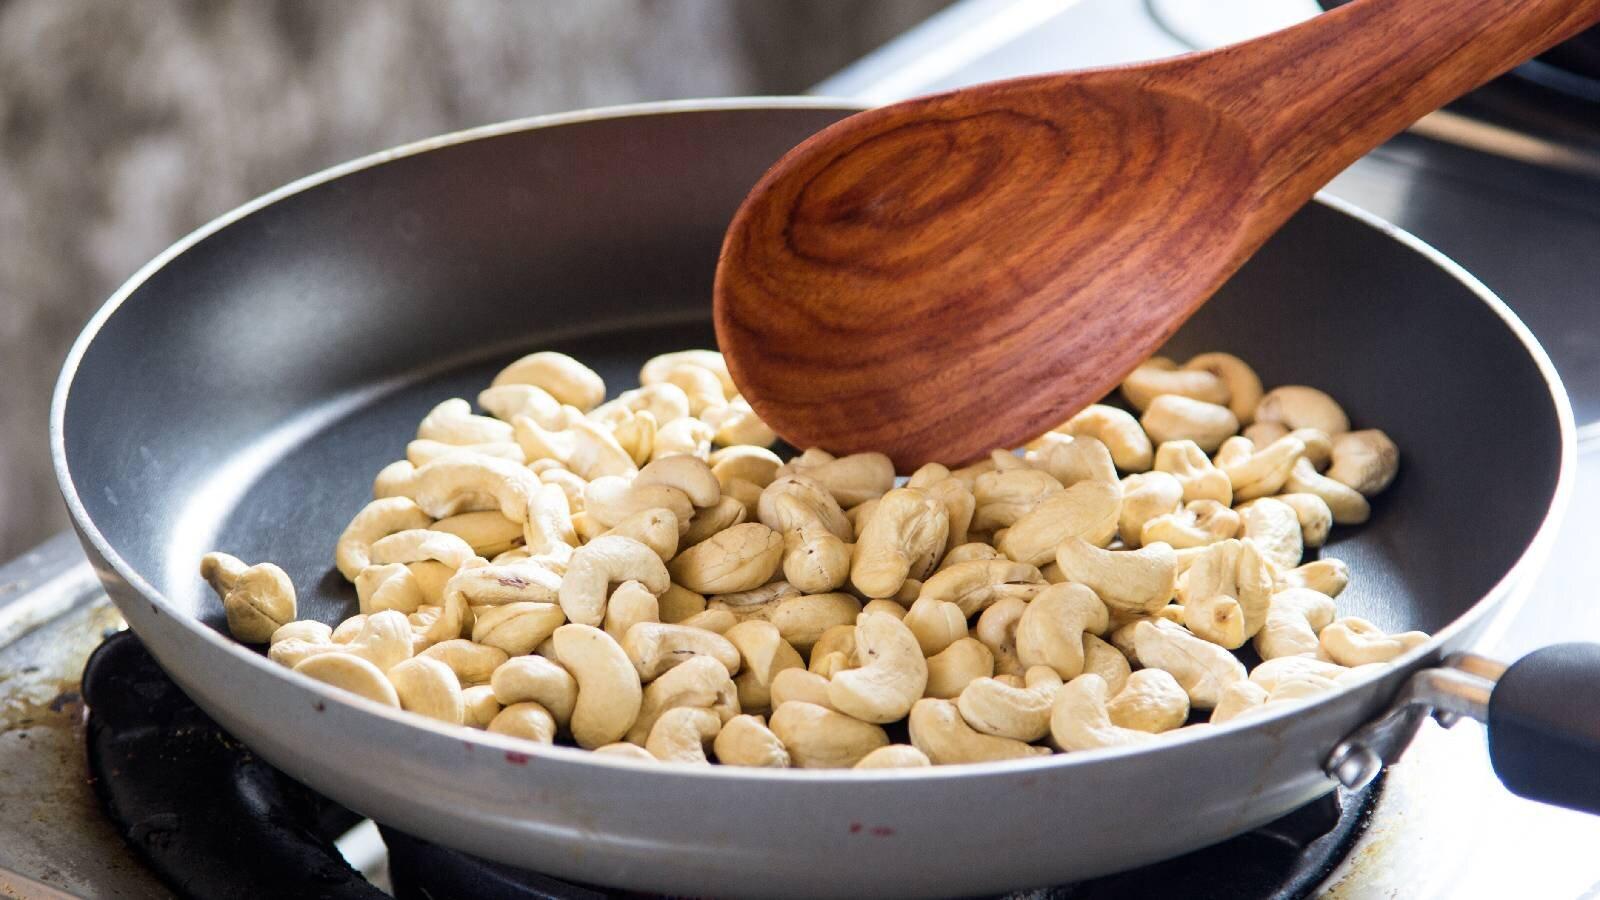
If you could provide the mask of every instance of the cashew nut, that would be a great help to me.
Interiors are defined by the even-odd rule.
[[[506,459],[473,454],[446,456],[417,468],[400,488],[401,495],[411,497],[422,511],[437,520],[470,510],[463,506],[478,497],[489,497],[506,518],[519,523],[528,521],[528,503],[540,486],[538,476],[525,466]]]
[[[956,546],[947,551],[936,572],[940,572],[960,563],[983,560],[1002,559],[1002,555],[990,545],[980,542],[971,542]]]
[[[584,491],[584,511],[597,523],[609,529],[634,514],[653,509],[668,509],[678,518],[680,534],[687,529],[695,510],[687,495],[676,488],[663,485],[640,485],[619,476],[606,476],[592,480]]]
[[[980,615],[973,631],[974,636],[990,650],[994,660],[995,671],[1001,675],[1023,675],[1025,668],[1018,658],[1016,648],[1016,632],[1017,624],[1027,607],[1027,601],[1019,597],[1005,597],[995,602]]]
[[[789,702],[803,702],[831,709],[830,702],[827,698],[829,679],[819,674],[800,668],[789,668],[779,672],[774,676],[770,690],[771,706],[774,710]]]
[[[605,427],[586,418],[570,408],[565,408],[565,428],[548,430],[530,417],[520,416],[513,420],[515,438],[530,460],[555,459],[567,469],[588,480],[606,476],[633,475],[637,468],[633,455],[620,444],[612,432]]]
[[[1272,594],[1265,624],[1254,638],[1254,646],[1263,661],[1285,656],[1315,655],[1320,647],[1318,635],[1334,618],[1335,608],[1332,599],[1327,595],[1305,588],[1292,588]]]
[[[1183,365],[1183,369],[1208,372],[1218,377],[1224,384],[1229,398],[1225,403],[1242,424],[1253,421],[1255,410],[1263,394],[1263,385],[1258,375],[1247,363],[1235,356],[1221,352],[1212,352],[1194,356]],[[1208,399],[1203,396],[1196,399]]]
[[[684,548],[694,546],[731,527],[745,522],[749,515],[748,508],[734,496],[724,496],[715,505],[702,509],[697,509],[690,522],[689,527],[682,535],[676,546]],[[669,457],[669,459],[691,457]]]
[[[561,608],[571,622],[583,625],[600,625],[604,619],[609,586],[635,580],[656,596],[665,592],[671,583],[667,568],[655,552],[638,541],[617,535],[598,538],[575,551],[562,580],[559,595]]]
[[[881,496],[893,488],[895,475],[893,464],[886,455],[879,453],[859,453],[806,465],[803,457],[791,462],[781,474],[800,473],[812,479],[829,493],[841,508],[847,508]]]
[[[1353,488],[1366,497],[1374,496],[1387,488],[1397,474],[1399,459],[1399,449],[1383,431],[1376,428],[1338,434],[1333,439],[1331,449],[1331,466],[1326,473],[1327,477]]]
[[[544,389],[528,384],[505,384],[480,391],[477,404],[496,418],[509,423],[519,416],[525,416],[548,428],[560,427],[565,421],[561,402]]]
[[[1041,589],[1046,582],[1036,566],[1004,559],[967,561],[943,568],[923,583],[917,600],[928,599],[956,604],[963,620],[981,612],[1003,597],[1014,596],[1026,599]]]
[[[626,581],[618,586],[607,601],[604,619],[604,630],[620,643],[629,629],[638,622],[660,622],[660,606],[657,597],[643,585],[635,581]]]
[[[1038,566],[1050,561],[1061,542],[1074,535],[1102,548],[1109,544],[1117,529],[1121,503],[1121,488],[1119,484],[1097,481],[1083,481],[1045,499],[1004,532],[996,536],[995,547],[1012,560]]]
[[[629,414],[648,413],[659,426],[689,416],[689,400],[683,389],[673,384],[661,382],[622,392],[614,399],[590,411],[587,417],[604,424],[614,424],[627,419]]]
[[[1185,504],[1180,511],[1155,517],[1146,522],[1141,535],[1142,544],[1163,542],[1178,550],[1205,546],[1232,538],[1237,534],[1242,523],[1238,513],[1215,501],[1199,500]]]
[[[1211,546],[1189,567],[1178,589],[1178,597],[1183,606],[1185,626],[1196,635],[1227,649],[1237,649],[1257,633],[1265,623],[1271,596],[1275,586],[1272,569],[1254,543],[1231,539]]]
[[[1271,495],[1279,491],[1288,480],[1297,461],[1305,455],[1308,444],[1292,432],[1257,451],[1247,438],[1231,438],[1218,453],[1216,462],[1232,483],[1235,503]]]
[[[913,634],[924,656],[936,655],[955,642],[968,636],[967,616],[957,604],[924,594],[915,601],[904,617],[903,623]],[[1018,603],[1025,602],[1019,596]]]
[[[471,628],[472,640],[476,643],[495,648],[511,655],[520,655],[528,653],[548,639],[556,629],[567,621],[562,609],[555,603],[531,602],[515,602],[492,606],[474,606],[474,620]]]
[[[1103,679],[1091,673],[1078,676],[1057,691],[1050,718],[1050,733],[1056,744],[1066,751],[1077,751],[1148,744],[1157,738],[1153,732],[1124,727],[1113,723],[1107,710],[1109,690]]]
[[[731,677],[739,672],[741,664],[740,654],[736,647],[720,634],[689,626],[648,622],[640,622],[631,627],[620,644],[636,669],[640,680],[648,683],[674,667],[696,656],[709,656],[721,663]]]
[[[502,649],[463,639],[453,639],[429,646],[417,656],[435,659],[446,665],[450,669],[461,685],[466,686],[489,682],[494,671],[508,660],[508,654]]]
[[[833,591],[842,586],[849,576],[853,547],[828,530],[823,518],[817,514],[814,507],[801,495],[787,491],[779,491],[771,498],[769,524],[783,534],[784,552],[781,563],[786,580],[806,592],[813,593]]]
[[[1182,485],[1182,500],[1189,501],[1208,499],[1229,506],[1233,501],[1233,485],[1228,475],[1212,463],[1198,444],[1190,440],[1179,440],[1162,443],[1157,449],[1154,464],[1156,472],[1168,472]]]
[[[541,388],[558,401],[585,411],[592,409],[604,401],[605,391],[604,382],[598,374],[573,358],[561,353],[546,351],[524,356],[501,370],[492,381],[491,388],[515,384],[526,384]]]
[[[399,707],[400,703],[394,688],[382,671],[365,659],[344,652],[328,652],[307,657],[294,665],[293,670],[301,674],[389,706]]]
[[[1240,424],[1236,416],[1225,406],[1200,401],[1174,394],[1165,394],[1154,398],[1139,420],[1151,441],[1160,444],[1170,441],[1191,440],[1205,452],[1213,452],[1229,437],[1237,434]]]
[[[1349,568],[1342,560],[1325,557],[1279,574],[1276,579],[1276,590],[1280,591],[1300,587],[1308,588],[1335,598],[1348,585],[1350,578]]]
[[[784,544],[782,536],[765,525],[747,522],[731,527],[680,553],[669,566],[673,581],[700,593],[725,593],[749,590],[766,583],[777,570],[783,554]]]
[[[1029,453],[1026,458],[1030,464],[1050,475],[1063,486],[1068,487],[1081,481],[1092,480],[1114,483],[1118,481],[1115,465],[1108,449],[1097,439],[1085,436],[1080,438],[1052,441]]]
[[[707,656],[696,656],[675,667],[644,687],[639,715],[625,737],[626,742],[644,745],[660,717],[670,709],[690,707],[710,710],[718,716],[720,722],[728,720],[742,712],[736,687],[726,668],[715,659]]]
[[[880,726],[860,721],[831,709],[808,702],[788,701],[777,706],[770,720],[769,728],[786,748],[794,765],[803,768],[850,768],[872,751],[889,743],[888,737]]]
[[[778,628],[771,623],[752,620],[736,624],[722,635],[740,652],[741,670],[735,679],[740,707],[746,711],[759,711],[771,708],[771,685],[776,675],[786,669],[804,667],[805,663],[798,652],[788,642],[784,641]]]
[[[511,521],[496,510],[465,513],[443,519],[425,527],[429,529],[453,534],[467,542],[476,555],[491,558],[509,550],[522,542],[524,534],[524,524]]]
[[[1266,393],[1255,408],[1254,421],[1261,423],[1279,423],[1292,430],[1300,428],[1315,428],[1331,436],[1336,436],[1349,430],[1349,420],[1341,406],[1326,393],[1307,386],[1291,385],[1276,388]]]
[[[989,472],[978,476],[973,492],[976,505],[971,527],[976,531],[989,532],[1014,524],[1048,497],[1064,490],[1061,482],[1048,472],[1029,468]]]
[[[410,497],[394,496],[373,501],[366,506],[352,519],[338,539],[335,550],[335,563],[340,572],[347,580],[354,581],[363,570],[372,564],[371,545],[380,539],[399,532],[427,528],[434,521]]]
[[[1032,743],[1049,734],[1051,711],[1056,693],[1064,682],[1054,670],[1045,666],[1036,666],[1026,671],[1024,688],[1011,687],[993,678],[978,678],[968,683],[957,699],[957,707],[967,724],[981,733]]]
[[[769,729],[759,716],[739,715],[724,723],[714,742],[713,749],[719,763],[747,767],[786,768],[791,762],[789,753],[777,736]]]
[[[659,426],[652,446],[651,459],[657,460],[677,455],[689,455],[704,459],[710,458],[711,444],[717,432],[712,426],[697,418],[684,417]]]
[[[1284,656],[1265,661],[1251,670],[1248,680],[1271,692],[1275,691],[1281,683],[1313,676],[1333,680],[1351,671],[1343,665],[1309,656]]]
[[[628,731],[638,714],[642,699],[642,688],[638,673],[629,656],[618,643],[603,631],[588,625],[568,624],[557,629],[552,636],[557,659],[575,678],[579,690],[571,721],[572,735],[580,746],[589,749],[621,739]]]
[[[1160,516],[1175,513],[1181,509],[1183,498],[1183,485],[1169,472],[1152,471],[1127,475],[1121,482],[1123,497],[1118,520],[1118,534],[1124,545],[1131,549],[1138,549],[1143,543],[1142,532],[1146,523]]]
[[[1122,651],[1093,634],[1085,633],[1083,637],[1084,649],[1084,659],[1083,672],[1096,674],[1105,680],[1113,696],[1121,692],[1131,676],[1132,671],[1129,659]]]
[[[750,445],[765,447],[777,441],[777,435],[756,413],[745,398],[736,394],[724,404],[709,407],[701,412],[700,419],[714,430],[713,441],[722,447]]]
[[[1328,506],[1334,522],[1338,524],[1361,524],[1370,516],[1370,505],[1365,497],[1355,489],[1317,472],[1309,460],[1302,458],[1295,462],[1284,486],[1285,491],[1291,493],[1309,493],[1320,497]]]
[[[716,376],[724,391],[731,395],[737,390],[721,353],[717,351],[696,349],[665,353],[653,357],[644,364],[639,373],[640,384],[648,386],[664,382],[670,372],[682,366],[692,366],[706,370]]]
[[[454,445],[496,444],[513,442],[513,432],[510,425],[497,419],[472,414],[470,405],[465,399],[453,398],[439,403],[425,416],[419,425],[416,436],[418,440],[431,441]]]
[[[937,654],[927,658],[927,681],[924,696],[945,699],[953,699],[959,696],[968,684],[978,678],[992,677],[995,673],[993,655],[984,644],[972,638],[961,638]]]
[[[1137,658],[1142,667],[1163,669],[1170,673],[1189,696],[1191,707],[1198,709],[1209,709],[1215,706],[1222,690],[1231,683],[1247,678],[1245,666],[1227,650],[1216,644],[1198,637],[1183,627],[1161,619],[1151,619],[1134,623],[1132,637]]]
[[[782,638],[802,654],[810,654],[814,646],[828,629],[836,625],[854,623],[861,611],[860,601],[848,594],[840,593],[784,597],[771,614],[771,621],[778,629]]]
[[[571,720],[579,694],[579,684],[571,673],[561,664],[541,656],[531,655],[512,658],[495,668],[489,681],[497,701],[507,707],[527,702],[535,702],[550,715],[558,726],[565,727]]]
[[[851,584],[868,599],[895,595],[907,578],[922,579],[930,574],[944,550],[949,531],[949,517],[944,505],[916,488],[899,488],[884,494],[854,547],[850,576]]]
[[[527,702],[504,707],[489,723],[486,730],[490,732],[519,738],[541,744],[553,744],[557,726],[550,713],[537,703]]]
[[[1348,616],[1332,622],[1320,631],[1320,646],[1334,662],[1350,667],[1373,663],[1386,663],[1423,644],[1429,639],[1427,634],[1417,631],[1388,634],[1370,621],[1355,616]]]
[[[735,479],[749,482],[760,488],[765,488],[775,480],[783,463],[775,453],[761,446],[737,445],[722,448],[712,453],[709,460],[713,473],[726,491],[728,483]]]
[[[424,656],[417,656],[403,661],[390,668],[387,675],[394,688],[402,709],[452,724],[464,723],[465,709],[459,682],[454,672],[440,660]]]
[[[486,684],[467,686],[462,689],[463,715],[463,724],[476,729],[486,729],[493,720],[502,710],[502,706],[495,697],[492,687]]]
[[[1133,416],[1125,411],[1101,404],[1092,404],[1053,430],[1075,437],[1087,436],[1098,440],[1108,448],[1118,469],[1129,473],[1147,471],[1151,466],[1153,451],[1151,439]]]
[[[1267,497],[1250,501],[1239,508],[1243,538],[1256,546],[1263,556],[1278,569],[1289,569],[1299,565],[1304,552],[1303,537],[1298,513],[1286,503],[1275,498]]]
[[[932,766],[931,760],[920,750],[910,745],[892,744],[877,749],[868,754],[852,767],[858,769],[915,768]]]
[[[1242,716],[1262,706],[1267,702],[1269,694],[1267,690],[1254,682],[1246,680],[1230,683],[1221,693],[1215,707],[1210,714],[1209,723],[1219,725]]]
[[[1286,504],[1294,511],[1298,521],[1304,548],[1318,548],[1325,544],[1333,522],[1332,513],[1325,501],[1316,495],[1291,493],[1278,495],[1275,499]]]
[[[1172,547],[1158,541],[1133,551],[1113,551],[1103,550],[1077,537],[1069,537],[1058,546],[1055,559],[1067,580],[1088,586],[1110,610],[1122,613],[1150,615],[1169,602],[1174,594],[1177,560]]]
[[[1190,707],[1188,695],[1170,673],[1157,667],[1132,673],[1121,690],[1112,695],[1105,707],[1112,725],[1152,733],[1160,733],[1180,728],[1187,719]]]
[[[1123,396],[1134,409],[1142,412],[1158,397],[1164,395],[1177,395],[1212,404],[1227,405],[1232,397],[1226,383],[1214,373],[1198,368],[1178,368],[1151,360],[1135,368],[1120,385]]]
[[[293,584],[281,568],[271,563],[261,563],[247,567],[238,558],[219,552],[211,552],[202,557],[200,573],[221,599],[230,633],[239,641],[247,643],[268,643],[279,628],[295,619],[297,603]]]
[[[1050,754],[1049,748],[1033,746],[1018,740],[980,733],[972,728],[962,717],[956,703],[946,699],[926,698],[915,702],[908,719],[908,731],[913,746],[925,754],[934,765],[986,762],[1029,758]]]
[[[1016,629],[1017,656],[1024,667],[1043,665],[1051,667],[1066,681],[1081,674],[1084,664],[1083,633],[1103,633],[1109,625],[1108,610],[1092,590],[1080,584],[1067,583],[1048,587],[1033,599],[1018,621]]]
[[[929,679],[929,666],[914,635],[900,620],[884,614],[862,613],[856,625],[857,651],[863,665],[834,675],[829,685],[829,697],[832,708],[863,721],[881,724],[899,720],[908,713],[913,703],[922,696]]]

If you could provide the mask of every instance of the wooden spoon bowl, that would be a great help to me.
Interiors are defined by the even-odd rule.
[[[791,443],[843,453],[873,449],[888,453],[903,472],[930,460],[956,464],[1036,436],[1107,393],[1162,344],[1282,223],[1338,171],[1422,115],[1600,19],[1600,0],[1359,0],[1293,28],[1233,47],[1148,64],[998,82],[881,107],[840,121],[789,152],[751,191],[730,225],[717,270],[714,324],[734,380],[762,418]]]

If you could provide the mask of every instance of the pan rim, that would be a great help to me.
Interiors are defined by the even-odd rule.
[[[810,109],[848,111],[871,108],[858,101],[821,97],[739,97],[666,101],[610,106],[509,120],[427,138],[344,162],[288,183],[215,218],[186,235],[141,267],[90,318],[67,354],[53,392],[49,423],[50,453],[57,482],[75,529],[116,574],[158,612],[171,616],[189,634],[274,677],[285,678],[321,697],[410,728],[421,728],[448,739],[552,761],[650,771],[656,777],[718,778],[835,783],[1003,776],[1035,770],[1085,765],[1117,758],[1162,752],[1227,732],[1273,729],[1286,716],[1314,715],[1368,682],[1225,725],[1170,736],[1158,744],[1060,754],[1022,760],[940,766],[907,770],[857,770],[751,769],[743,767],[663,767],[562,746],[531,745],[511,738],[434,722],[339,690],[277,665],[178,609],[119,554],[94,523],[82,501],[66,458],[64,418],[78,367],[99,332],[129,297],[162,268],[212,234],[283,199],[355,172],[428,151],[512,133],[613,119],[726,110]],[[1568,396],[1550,358],[1524,323],[1496,294],[1459,264],[1414,235],[1337,197],[1320,192],[1313,201],[1394,239],[1458,281],[1507,326],[1534,363],[1549,392],[1561,439],[1557,481],[1540,525],[1510,568],[1461,614],[1375,679],[1412,667],[1510,601],[1511,587],[1544,563],[1568,504],[1576,476],[1576,430]]]

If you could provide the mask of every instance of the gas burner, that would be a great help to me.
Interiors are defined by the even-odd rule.
[[[192,898],[315,897],[333,900],[372,900],[386,896],[341,858],[333,839],[356,823],[360,817],[270,767],[201,712],[167,676],[130,631],[109,637],[91,656],[83,674],[82,692],[88,708],[87,743],[90,772],[103,809],[125,841],[176,891]],[[1159,895],[1180,884],[1189,898],[1293,898],[1309,896],[1343,859],[1366,828],[1381,789],[1376,782],[1360,791],[1331,793],[1258,830],[1190,854],[1141,869],[1080,883],[1015,893],[1017,900],[1084,900]],[[573,900],[644,896],[569,882],[482,859],[379,826],[389,852],[389,876],[398,900],[469,896],[483,900],[538,898]]]

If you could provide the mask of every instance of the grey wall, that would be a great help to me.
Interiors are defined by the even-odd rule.
[[[341,160],[427,135],[529,114],[638,100],[735,94],[799,92],[944,5],[947,0],[471,0],[447,3],[436,0],[138,0],[0,0],[0,562],[66,525],[47,460],[46,409],[54,376],[75,332],[115,286],[171,241],[216,215],[274,186]]]

